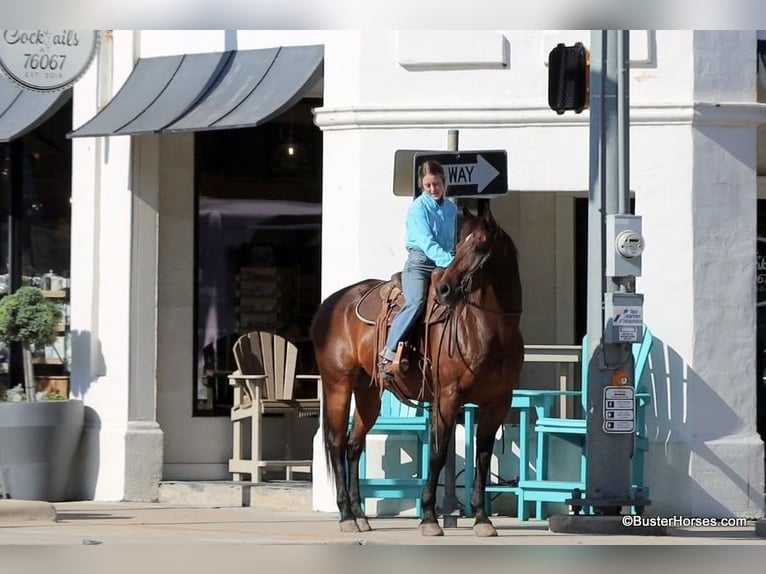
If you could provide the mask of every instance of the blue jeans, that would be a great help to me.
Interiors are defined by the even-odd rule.
[[[383,357],[389,360],[393,360],[399,342],[405,340],[411,329],[426,307],[426,299],[430,282],[431,273],[435,269],[435,265],[420,249],[410,249],[402,273],[402,289],[405,303],[399,313],[394,317],[389,330],[385,346],[381,353]]]

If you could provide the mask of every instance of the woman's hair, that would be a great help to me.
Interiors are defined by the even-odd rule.
[[[443,167],[439,162],[432,160],[427,160],[419,166],[418,173],[418,182],[421,187],[422,185],[422,181],[425,176],[432,175],[440,177],[446,189],[446,180]]]

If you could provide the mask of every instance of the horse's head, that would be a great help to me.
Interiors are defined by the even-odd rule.
[[[484,216],[474,216],[464,206],[463,211],[463,222],[461,226],[454,260],[442,273],[435,287],[436,300],[443,305],[453,305],[462,298],[466,297],[471,290],[475,280],[489,259],[494,245],[500,234],[500,229],[488,208]]]

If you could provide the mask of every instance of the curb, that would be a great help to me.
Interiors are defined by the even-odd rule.
[[[549,531],[556,533],[568,534],[621,535],[662,536],[667,535],[667,528],[662,526],[645,526],[639,523],[635,525],[623,522],[625,517],[620,515],[612,516],[584,515],[551,515],[549,519]]]
[[[755,531],[755,535],[762,538],[766,538],[766,518],[761,518],[756,521]]]
[[[0,525],[17,524],[23,523],[38,522],[52,523],[56,522],[56,510],[53,504],[43,501],[0,499]]]

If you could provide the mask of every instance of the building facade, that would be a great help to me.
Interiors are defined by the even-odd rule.
[[[302,339],[310,307],[336,290],[366,277],[386,277],[400,269],[405,257],[401,227],[409,199],[392,194],[395,150],[445,150],[448,130],[459,129],[459,149],[507,150],[510,194],[491,201],[492,212],[518,244],[525,300],[522,328],[527,344],[577,344],[585,329],[584,251],[589,155],[588,112],[558,116],[547,107],[547,54],[558,43],[590,42],[590,31],[115,31],[104,36],[97,62],[75,86],[72,98],[71,249],[71,392],[87,404],[86,432],[72,486],[73,497],[106,500],[155,500],[161,480],[227,480],[232,435],[220,378],[227,366],[216,355],[252,317],[243,315],[242,289],[230,289],[255,267],[293,267],[299,280],[286,290],[293,295],[308,283],[305,315],[292,315],[279,325]],[[652,441],[645,474],[652,493],[652,514],[761,517],[764,512],[764,448],[757,427],[757,392],[762,383],[757,341],[756,245],[759,197],[766,194],[765,102],[756,31],[635,31],[631,33],[630,188],[647,243],[637,290],[645,296],[644,320],[656,338],[650,367],[653,399],[647,418]],[[243,91],[270,83],[283,97],[268,109],[226,110],[213,123],[202,118],[214,105],[224,71],[241,60],[205,62],[209,54],[241,54]],[[197,84],[199,98],[176,86],[176,109],[161,110],[162,98],[144,102],[148,84],[172,58],[182,56],[210,73]],[[258,83],[248,76],[248,60],[280,46],[303,48],[295,60]],[[284,162],[271,154],[290,139],[309,158]],[[545,386],[544,374],[531,367],[524,372],[524,386]],[[302,249],[317,255],[281,264]],[[282,239],[285,230],[302,241],[300,249]],[[305,423],[306,448],[315,429]],[[294,71],[303,65],[310,72],[301,80]],[[268,209],[277,209],[281,222],[273,223]]]

